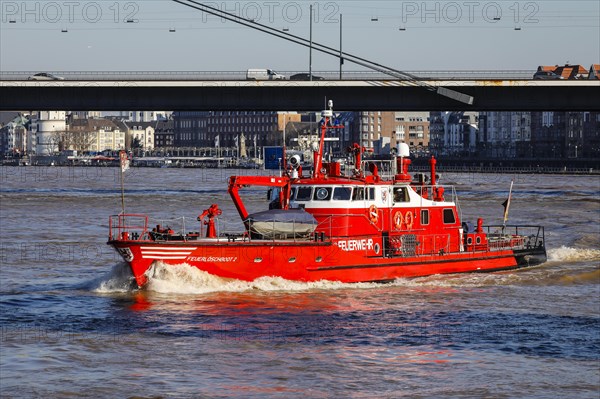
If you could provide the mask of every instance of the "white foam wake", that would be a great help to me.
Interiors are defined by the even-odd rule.
[[[548,261],[553,262],[570,262],[589,261],[600,260],[600,250],[596,249],[590,249],[574,248],[563,246],[559,248],[550,249],[547,251],[548,257]]]
[[[277,291],[297,291],[320,290],[329,290],[351,288],[367,288],[380,287],[380,284],[372,283],[357,283],[349,284],[333,281],[302,282],[287,280],[280,277],[262,277],[250,282],[234,279],[229,279],[216,276],[184,263],[179,265],[168,265],[158,262],[149,273],[149,280],[146,290],[164,293],[193,294],[202,294],[214,292]]]
[[[524,273],[520,271],[478,274],[473,273],[436,275],[414,278],[400,278],[388,283],[346,283],[322,280],[314,282],[304,282],[287,280],[280,277],[262,277],[250,282],[233,279],[228,279],[212,275],[187,264],[175,265],[168,265],[157,263],[149,275],[149,280],[146,290],[164,294],[204,294],[216,292],[302,292],[319,290],[372,289],[395,287],[411,290],[424,290],[428,292],[443,290],[449,290],[453,291],[459,288],[476,288],[506,285],[539,284],[540,277],[536,274]]]
[[[109,271],[102,276],[92,281],[89,285],[92,291],[99,293],[117,293],[130,291],[135,287],[133,274],[128,264],[123,262],[117,264]]]

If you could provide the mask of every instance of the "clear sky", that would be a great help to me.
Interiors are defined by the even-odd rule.
[[[309,37],[309,4],[313,4],[313,40],[339,48],[339,15],[343,14],[343,50],[397,69],[409,71],[430,70],[505,70],[535,69],[538,65],[581,64],[587,68],[593,63],[600,63],[600,0],[564,1],[391,1],[286,1],[257,0],[253,1],[214,1],[206,3],[302,37]],[[284,71],[308,71],[308,49],[197,11],[172,1],[162,0],[127,1],[106,0],[2,1],[0,27],[0,70],[6,71],[240,71],[255,67],[267,67]],[[338,69],[338,60],[332,57],[313,53],[313,71],[332,71]],[[344,70],[359,70],[363,68],[346,63]]]

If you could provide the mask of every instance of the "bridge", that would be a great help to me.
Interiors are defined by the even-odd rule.
[[[340,46],[336,48],[312,40],[312,7],[310,12],[311,35],[308,39],[221,9],[216,4],[190,0],[172,0],[190,9],[202,12],[282,40],[309,48],[311,69],[313,51],[339,59],[340,75],[338,80],[301,81],[256,82],[227,78],[212,80],[138,80],[130,78],[109,80],[88,79],[84,78],[43,83],[26,81],[0,76],[0,110],[21,110],[25,109],[48,110],[239,110],[315,110],[328,99],[335,99],[337,110],[408,110],[432,111],[436,110],[511,111],[592,111],[600,110],[600,81],[531,81],[531,72],[523,81],[512,78],[487,76],[482,80],[467,76],[462,80],[438,80],[403,71],[342,51],[341,22],[340,18]],[[386,76],[359,80],[342,79],[341,67],[345,62],[365,68]]]
[[[0,110],[94,110],[98,111],[121,110],[174,110],[187,111],[251,110],[262,111],[283,110],[314,111],[324,106],[326,99],[333,99],[337,110],[356,111],[470,111],[600,111],[600,80],[543,80],[482,78],[478,79],[422,79],[430,89],[446,88],[474,97],[473,105],[469,105],[438,94],[411,81],[396,80],[375,76],[359,79],[300,81],[243,81],[239,76],[198,80],[194,79],[169,80],[162,76],[158,79],[126,79],[109,78],[76,80],[70,76],[68,80],[36,81],[11,78],[3,73],[0,82]]]

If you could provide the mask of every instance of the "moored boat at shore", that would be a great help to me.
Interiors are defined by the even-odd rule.
[[[390,177],[381,176],[377,165],[371,161],[363,167],[362,154],[366,149],[356,144],[349,151],[354,160],[354,166],[343,173],[339,162],[323,162],[324,139],[329,131],[340,128],[331,107],[322,112],[320,143],[314,153],[312,170],[308,173],[303,172],[299,157],[283,158],[283,173],[279,176],[231,176],[228,191],[244,224],[244,230],[234,233],[217,231],[215,220],[222,213],[215,203],[197,218],[207,231],[185,232],[157,226],[151,230],[147,216],[123,213],[109,217],[109,245],[113,246],[130,266],[138,286],[144,287],[155,262],[173,265],[185,263],[217,276],[249,281],[266,276],[276,276],[290,280],[307,281],[330,280],[345,282],[390,281],[398,278],[462,272],[487,272],[512,269],[540,264],[546,260],[544,229],[540,226],[484,226],[482,218],[473,223],[461,221],[454,188],[437,185],[434,158],[430,159],[431,176],[428,185],[423,177],[414,182],[409,172],[410,159],[407,146],[403,144],[392,166],[394,171]],[[249,215],[239,191],[248,186],[269,187],[271,202],[268,210]]]

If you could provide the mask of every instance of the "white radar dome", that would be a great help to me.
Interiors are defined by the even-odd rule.
[[[408,157],[410,156],[410,152],[409,145],[405,143],[400,143],[398,147],[398,156],[403,157]]]

